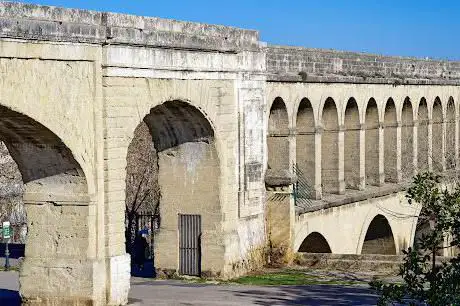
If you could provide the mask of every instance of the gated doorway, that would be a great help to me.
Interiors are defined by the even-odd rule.
[[[179,265],[180,263],[179,272],[182,275],[201,276],[201,215],[185,215],[179,214]]]

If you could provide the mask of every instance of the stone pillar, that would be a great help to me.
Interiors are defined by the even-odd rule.
[[[288,256],[293,252],[292,247],[294,242],[292,239],[292,229],[294,228],[295,214],[294,202],[289,191],[287,186],[283,188],[277,188],[276,190],[267,192],[266,219],[267,235],[272,248],[279,251],[279,252]]]
[[[365,123],[360,125],[359,138],[359,180],[358,189],[363,191],[366,187],[366,127]]]
[[[383,123],[379,123],[378,133],[379,141],[379,169],[379,173],[378,186],[382,186],[385,182],[385,171],[384,169],[385,153],[384,130]]]
[[[432,126],[433,128],[432,120],[429,120],[428,123],[427,127],[428,131],[428,167],[429,171],[433,171],[433,155],[432,136]]]
[[[396,174],[397,172],[396,178],[396,180],[399,184],[402,180],[402,171],[401,162],[402,152],[402,148],[401,139],[402,141],[401,129],[402,127],[401,122],[397,122],[396,131],[396,147],[397,151],[396,166]]]
[[[315,131],[315,139],[314,143],[315,149],[315,171],[314,180],[315,178],[314,185],[314,199],[318,200],[322,198],[322,157],[322,128],[316,128]]]
[[[343,194],[345,193],[345,189],[344,160],[344,156],[345,134],[344,136],[345,131],[345,127],[341,125],[339,128],[338,133],[338,138],[337,136],[338,142],[338,189],[337,193],[339,194]]]
[[[28,232],[25,253],[25,258],[20,270],[20,293],[23,300],[23,305],[106,305],[106,287],[105,260],[95,258],[96,242],[95,232],[97,219],[96,214],[96,202],[92,202],[90,198],[84,190],[86,186],[81,181],[77,183],[73,177],[61,177],[55,181],[50,177],[26,184],[24,196],[24,202],[28,220]],[[61,182],[74,180],[63,187]]]

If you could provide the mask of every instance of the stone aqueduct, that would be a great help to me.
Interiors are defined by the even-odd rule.
[[[268,46],[259,41],[258,32],[227,27],[154,18],[4,2],[0,2],[0,135],[18,166],[25,184],[24,200],[29,228],[25,257],[20,274],[21,295],[26,304],[75,305],[121,305],[127,302],[130,274],[130,259],[125,250],[124,229],[126,154],[136,128],[142,121],[149,127],[158,155],[161,225],[156,241],[155,257],[157,268],[173,270],[178,268],[178,214],[198,214],[202,216],[202,270],[225,277],[238,275],[258,265],[268,237],[294,250],[345,253],[373,252],[374,245],[384,243],[386,251],[395,253],[414,242],[417,208],[406,204],[401,190],[409,177],[421,168],[453,172],[459,168],[459,139],[460,63],[291,47]],[[293,192],[293,172],[308,184],[307,192]]]

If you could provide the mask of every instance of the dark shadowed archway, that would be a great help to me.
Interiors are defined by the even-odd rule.
[[[306,237],[299,248],[298,252],[309,253],[331,253],[331,249],[327,241],[324,237],[324,236],[317,232],[313,232]]]
[[[199,109],[186,102],[175,100],[166,102],[153,108],[136,130],[138,132],[144,130],[143,137],[149,144],[151,158],[149,171],[150,177],[144,181],[150,182],[149,188],[145,188],[145,193],[138,195],[137,200],[147,197],[148,201],[158,206],[159,226],[155,234],[154,256],[157,270],[173,270],[185,274],[198,274],[203,270],[212,274],[220,272],[223,266],[224,248],[220,237],[222,228],[221,223],[222,218],[219,195],[219,183],[220,171],[219,160],[215,144],[214,131],[209,121]],[[200,215],[201,221],[195,219],[187,221],[192,223],[180,223],[183,214],[187,218]],[[193,241],[194,248],[193,252],[184,248],[189,238]],[[139,154],[138,159],[146,158],[146,154]],[[149,131],[151,138],[145,136],[145,130]],[[129,190],[137,192],[136,184]],[[137,197],[127,194],[127,200]],[[137,177],[137,181],[141,183],[142,177]],[[140,140],[134,137],[133,142]],[[127,188],[129,183],[127,175]],[[131,169],[127,169],[128,175]],[[199,243],[194,240],[199,239]]]
[[[58,305],[64,300],[78,299],[82,296],[74,296],[92,287],[93,282],[92,276],[93,263],[88,257],[89,250],[94,250],[96,244],[91,235],[96,225],[91,220],[92,213],[86,178],[81,167],[75,159],[71,151],[58,136],[42,124],[27,116],[0,105],[0,140],[4,142],[11,156],[17,165],[25,185],[23,198],[27,219],[27,235],[25,249],[25,259],[21,266],[20,281],[20,291],[24,300],[39,299]],[[55,288],[59,283],[59,293]],[[75,275],[80,277],[75,282]]]
[[[387,219],[382,215],[377,215],[370,224],[368,228],[362,248],[361,254],[375,254],[392,255],[396,255],[396,248],[392,231]]]

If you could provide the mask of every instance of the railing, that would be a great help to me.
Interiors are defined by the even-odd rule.
[[[304,173],[296,163],[293,167],[293,172],[296,176],[297,180],[293,187],[294,206],[304,208],[312,206],[313,191],[312,184]]]

